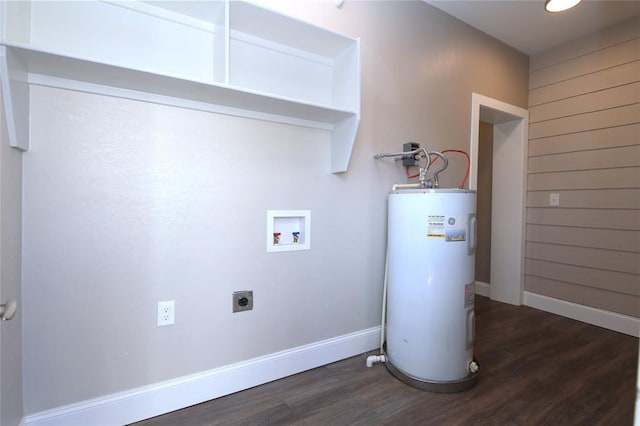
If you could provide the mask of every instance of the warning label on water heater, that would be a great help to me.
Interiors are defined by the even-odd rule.
[[[445,238],[445,215],[427,215],[427,237],[434,237]]]

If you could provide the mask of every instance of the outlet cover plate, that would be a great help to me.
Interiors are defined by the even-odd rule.
[[[232,313],[248,311],[253,309],[253,291],[235,291],[232,296]]]
[[[175,322],[175,301],[162,301],[158,303],[157,318],[157,326],[164,326],[173,325]]]

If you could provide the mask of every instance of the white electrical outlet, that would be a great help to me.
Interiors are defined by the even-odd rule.
[[[162,326],[173,325],[175,322],[175,301],[163,301],[158,303],[157,326]]]
[[[560,194],[558,193],[550,193],[549,196],[549,205],[552,206],[559,206],[560,204]]]

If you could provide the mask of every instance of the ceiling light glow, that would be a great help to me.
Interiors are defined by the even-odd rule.
[[[545,3],[545,10],[549,12],[559,12],[567,10],[577,5],[582,0],[547,0]]]

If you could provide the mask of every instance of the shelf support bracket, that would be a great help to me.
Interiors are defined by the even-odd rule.
[[[332,173],[342,173],[347,171],[352,153],[360,118],[359,115],[354,115],[335,124],[331,137],[331,169]]]
[[[9,49],[4,46],[0,46],[0,85],[2,89],[2,98],[7,127],[9,145],[22,151],[27,151],[29,147],[29,93],[28,74],[26,66],[15,57]]]

